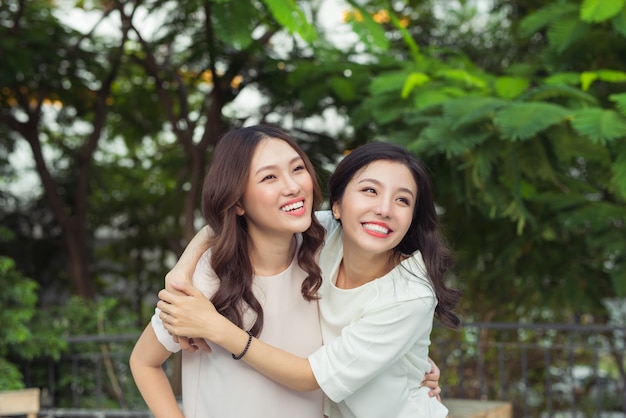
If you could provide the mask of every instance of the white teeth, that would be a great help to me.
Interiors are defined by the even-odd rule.
[[[387,234],[389,233],[389,229],[377,224],[363,224],[363,227],[374,232],[385,234]]]
[[[287,212],[293,211],[301,208],[304,206],[304,202],[303,201],[299,201],[299,202],[288,205],[286,205],[282,207],[281,208],[282,211]]]

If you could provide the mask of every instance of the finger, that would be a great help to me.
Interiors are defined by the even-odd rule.
[[[159,299],[168,303],[175,303],[181,296],[173,293],[165,289],[162,289],[158,294]]]
[[[438,387],[438,379],[433,379],[432,376],[428,375],[425,375],[425,377],[421,383],[424,386],[434,389]]]
[[[165,287],[168,291],[172,291],[175,293],[179,292],[172,288],[172,282],[176,282],[191,283],[192,279],[190,275],[186,274],[179,274],[172,270],[165,274]]]
[[[163,300],[159,300],[158,302],[157,300],[157,308],[163,313],[167,313],[169,309],[173,308],[172,307],[172,305],[170,303]]]
[[[429,373],[432,377],[430,378],[433,380],[438,380],[440,376],[440,370],[436,363],[429,357],[428,360],[431,365],[431,369]]]
[[[437,387],[433,389],[429,392],[429,396],[432,397],[436,397],[440,399],[440,395],[441,391],[442,390],[440,386],[437,386]]]
[[[190,352],[194,352],[198,350],[198,347],[192,342],[195,341],[191,338],[183,337],[179,337],[179,342],[181,349],[182,350]]]
[[[183,283],[174,281],[171,284],[173,289],[174,289],[186,295],[190,296],[194,296],[198,294],[199,292],[194,286],[188,283],[184,282]]]
[[[169,321],[170,317],[168,313],[162,310],[161,311],[159,314],[159,317],[163,323],[166,327],[167,329],[167,325],[171,325],[171,323]]]
[[[206,342],[203,338],[194,338],[193,340],[195,345],[201,350],[207,353],[211,353],[212,351],[211,347]]]

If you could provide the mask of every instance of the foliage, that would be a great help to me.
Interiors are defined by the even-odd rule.
[[[132,404],[137,404],[141,399],[130,375],[127,356],[135,342],[138,329],[134,325],[135,319],[133,314],[116,300],[109,298],[95,302],[84,298],[72,297],[66,305],[51,308],[46,314],[47,318],[40,318],[37,322],[47,327],[50,333],[63,336],[64,345],[63,349],[56,358],[57,364],[55,372],[57,378],[55,382],[55,405],[59,407],[104,408],[119,408],[126,409]],[[43,387],[48,386],[47,364],[50,358],[43,356],[39,356],[29,363],[31,385]],[[104,336],[125,334],[131,332],[130,337],[103,343],[92,337],[82,338],[80,336]],[[80,403],[76,404],[76,394],[80,394]],[[102,389],[104,393],[97,394]]]
[[[528,66],[511,66],[504,74],[486,72],[469,61],[461,50],[449,51],[444,62],[440,50],[418,49],[409,42],[405,48],[412,53],[413,59],[390,64],[387,59],[389,52],[377,57],[379,63],[388,63],[388,68],[377,73],[370,83],[368,95],[352,113],[354,126],[374,130],[376,138],[403,143],[418,154],[432,169],[444,224],[457,251],[457,283],[471,302],[472,318],[512,320],[521,316],[529,320],[537,320],[532,308],[537,303],[566,315],[565,306],[575,312],[591,311],[600,318],[607,318],[601,299],[614,296],[624,297],[624,259],[626,248],[618,236],[623,234],[626,217],[622,159],[626,136],[626,114],[615,105],[615,96],[623,86],[625,73],[621,72],[617,54],[595,47],[598,62],[614,63],[613,67],[582,66],[582,60],[571,66],[572,54],[603,33],[614,40],[612,50],[626,47],[624,37],[617,39],[609,26],[589,24],[586,32],[554,35],[565,15],[582,22],[591,19],[587,9],[581,11],[582,21],[578,18],[579,5],[550,3],[524,19],[520,28],[528,35],[551,24],[555,25],[541,54],[529,58]],[[510,303],[495,303],[493,295],[508,294]],[[386,12],[400,16],[411,15],[404,9],[396,8]],[[521,305],[511,292],[526,300]],[[371,7],[382,7],[376,2],[370,2]],[[596,7],[587,2],[584,7]]]
[[[13,260],[5,256],[0,256],[0,286],[4,290],[0,296],[0,320],[3,325],[0,329],[0,390],[18,389],[24,387],[23,377],[19,365],[20,360],[32,360],[35,356],[48,355],[58,356],[58,349],[62,344],[59,337],[49,331],[41,334],[37,326],[41,323],[37,315],[38,285],[34,280],[24,277],[16,267]],[[12,241],[12,234],[5,227],[0,227],[0,237],[2,241]]]
[[[0,390],[17,389],[22,387],[22,377],[17,366],[8,359],[13,353],[20,352],[22,346],[28,347],[34,339],[28,324],[35,315],[36,310],[37,292],[36,294],[37,285],[34,281],[23,277],[16,268],[12,259],[0,256],[0,286],[4,289],[0,298],[0,304],[3,308],[0,312],[0,319],[3,325],[0,329]],[[6,232],[3,228],[0,232],[5,236]]]

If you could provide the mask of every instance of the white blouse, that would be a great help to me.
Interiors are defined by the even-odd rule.
[[[389,418],[446,418],[447,410],[439,401],[428,396],[429,389],[421,386],[424,374],[429,371],[428,350],[435,308],[437,301],[419,250],[386,275],[354,289],[341,289],[334,286],[343,252],[342,229],[327,211],[315,214],[327,230],[326,241],[320,259],[324,281],[320,290],[321,298],[319,302],[324,346],[308,357],[317,382],[330,400],[325,407],[325,413],[331,418]]]

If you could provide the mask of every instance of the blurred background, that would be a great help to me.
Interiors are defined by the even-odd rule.
[[[294,136],[315,163],[322,185],[342,154],[368,141],[390,141],[404,145],[429,166],[444,231],[457,257],[450,284],[464,291],[459,310],[464,325],[457,332],[435,327],[430,355],[441,366],[444,397],[511,401],[515,417],[626,417],[626,4],[626,0],[262,0],[246,2],[239,0],[2,0],[0,12],[0,390],[41,387],[43,409],[146,410],[126,366],[129,352],[151,315],[165,275],[202,223],[198,198],[215,142],[229,128],[260,123],[277,124]],[[176,386],[176,358],[169,369]]]

